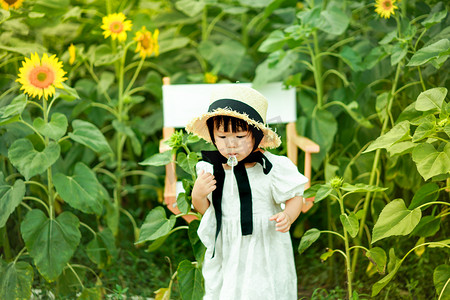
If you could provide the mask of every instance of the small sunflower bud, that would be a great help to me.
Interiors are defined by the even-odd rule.
[[[337,176],[335,177],[330,180],[330,184],[333,189],[337,189],[340,188],[343,184],[343,178]]]
[[[174,132],[167,142],[167,143],[170,147],[174,149],[178,148],[182,146],[183,138],[183,133],[180,129],[179,131]]]

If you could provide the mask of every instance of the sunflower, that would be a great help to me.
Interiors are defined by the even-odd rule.
[[[375,12],[379,14],[382,17],[387,19],[390,18],[391,14],[393,15],[395,14],[394,10],[399,8],[395,5],[396,0],[376,0],[375,8],[376,6]]]
[[[71,44],[68,49],[69,53],[69,61],[70,65],[73,65],[75,61],[76,57],[76,49],[74,45],[72,44]]]
[[[0,3],[4,10],[9,10],[10,6],[12,8],[19,8],[22,4],[24,0],[0,0]]]
[[[116,38],[120,41],[125,41],[127,37],[126,31],[130,31],[132,27],[132,22],[129,20],[125,21],[126,16],[122,13],[114,13],[102,18],[103,25],[100,27],[104,30],[103,34],[106,40],[110,35],[114,41]]]
[[[46,100],[55,93],[55,88],[63,88],[62,82],[66,80],[64,76],[66,73],[62,68],[62,64],[55,55],[49,56],[44,53],[41,60],[36,52],[34,55],[32,53],[30,58],[25,58],[19,71],[18,79],[16,81],[22,84],[21,90],[25,93],[32,97],[40,97],[44,96],[45,100]]]
[[[145,26],[143,26],[142,29],[135,34],[134,40],[138,42],[137,45],[135,53],[136,52],[140,52],[140,57],[145,58],[146,56],[150,56],[153,53],[155,53],[155,57],[159,55],[159,46],[158,42],[159,30],[157,29],[156,28],[153,34],[149,31],[147,30]]]
[[[217,82],[218,78],[217,76],[212,73],[208,72],[206,72],[204,76],[204,80],[206,83],[210,83],[212,84]]]

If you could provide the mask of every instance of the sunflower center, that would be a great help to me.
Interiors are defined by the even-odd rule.
[[[11,6],[15,4],[18,0],[4,0],[7,4]]]
[[[141,41],[141,45],[143,49],[149,49],[151,45],[151,41],[149,37],[146,34]]]
[[[110,28],[111,32],[115,33],[119,33],[122,32],[123,28],[123,23],[119,21],[115,21],[111,23]]]
[[[384,0],[383,5],[384,9],[387,10],[391,9],[392,5],[391,1],[389,0],[385,1]]]
[[[38,88],[46,88],[52,84],[54,82],[55,76],[54,72],[49,68],[44,66],[38,66],[33,69],[30,73],[29,77],[30,83],[34,86]]]

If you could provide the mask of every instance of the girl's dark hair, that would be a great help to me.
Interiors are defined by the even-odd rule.
[[[231,124],[231,132],[244,131],[250,131],[254,140],[254,146],[253,150],[257,149],[264,135],[262,131],[254,126],[249,124],[245,121],[239,118],[234,117],[230,116],[221,115],[217,115],[210,118],[206,121],[212,143],[215,145],[214,134],[214,125],[218,131],[222,125],[225,132],[228,132]]]

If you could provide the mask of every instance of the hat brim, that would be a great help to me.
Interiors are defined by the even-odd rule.
[[[210,136],[206,121],[211,117],[220,115],[229,116],[241,119],[261,130],[263,132],[264,136],[259,145],[259,147],[264,148],[277,148],[281,144],[281,140],[279,136],[271,129],[267,126],[248,117],[248,115],[237,112],[236,111],[224,108],[219,108],[211,112],[209,112],[202,115],[191,120],[186,126],[186,131],[189,133],[195,134],[210,143],[212,142]]]

